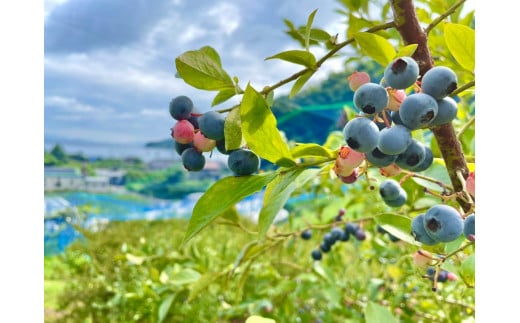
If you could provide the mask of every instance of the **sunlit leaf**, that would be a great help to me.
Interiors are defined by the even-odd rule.
[[[302,88],[305,84],[312,76],[315,72],[314,70],[311,70],[306,72],[298,78],[291,89],[289,96],[289,98],[292,98],[297,95]]]
[[[335,157],[335,152],[323,146],[317,144],[311,143],[305,144],[298,144],[290,150],[293,157],[297,158],[300,157],[325,157],[330,158]]]
[[[273,59],[279,59],[283,60],[300,65],[302,65],[314,69],[316,68],[316,60],[315,56],[311,53],[307,51],[303,50],[289,50],[287,51],[281,52],[272,56],[266,58],[266,60]]]
[[[249,85],[247,85],[240,108],[240,113],[242,128],[242,133],[249,148],[253,151],[260,157],[280,166],[289,167],[294,166],[295,163],[287,145],[276,126],[276,119],[268,106],[266,101],[261,94],[256,91]]]
[[[223,178],[213,184],[199,199],[195,205],[183,241],[183,245],[187,242],[208,225],[217,217],[229,208],[244,198],[254,193],[259,191],[272,180],[277,176],[275,172],[262,173],[264,174],[245,176],[231,176]]]
[[[175,296],[175,294],[171,294],[163,300],[159,308],[158,313],[158,322],[162,322],[165,318],[170,309],[172,302]]]
[[[473,71],[475,67],[475,31],[469,27],[464,25],[452,23],[446,23],[444,27],[444,38],[447,46],[450,52],[461,66],[467,70]]]
[[[242,131],[240,115],[240,108],[236,108],[231,110],[225,118],[224,129],[225,147],[228,151],[240,148],[242,144]]]
[[[217,52],[213,48],[206,46],[198,50],[193,50],[185,52],[176,58],[175,61],[177,71],[184,81],[195,88],[207,90],[220,90],[232,88],[234,89],[234,85],[232,79],[222,68],[220,58]]]
[[[364,311],[366,323],[383,323],[381,322],[390,323],[398,323],[398,321],[387,308],[380,305],[371,301],[369,301],[365,308],[365,311]]]
[[[372,33],[364,32],[359,32],[354,35],[355,40],[359,45],[364,53],[372,58],[382,66],[385,67],[389,64],[396,55],[396,52],[393,46],[388,40],[381,36]]]
[[[217,105],[226,101],[232,97],[236,94],[234,88],[225,88],[217,93],[217,94],[213,100],[211,105],[213,106]]]

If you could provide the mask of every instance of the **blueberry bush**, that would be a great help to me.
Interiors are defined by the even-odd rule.
[[[301,66],[301,70],[275,84],[256,89],[248,82],[239,82],[238,77],[231,77],[221,64],[220,54],[210,46],[185,52],[175,58],[175,65],[179,76],[188,84],[200,90],[217,91],[212,106],[223,106],[231,97],[239,97],[239,103],[225,108],[215,108],[199,117],[212,116],[205,129],[198,130],[216,140],[222,139],[225,149],[232,152],[229,157],[234,175],[223,178],[210,187],[196,204],[182,243],[186,247],[196,235],[203,234],[215,220],[233,210],[236,203],[257,191],[265,191],[257,226],[250,242],[268,249],[291,243],[297,236],[309,240],[321,231],[322,239],[309,255],[316,267],[330,253],[342,253],[332,246],[341,241],[374,241],[378,236],[366,233],[367,229],[376,228],[392,237],[392,241],[408,244],[400,257],[407,259],[410,248],[427,258],[428,267],[415,274],[431,282],[430,291],[438,291],[440,282],[462,281],[469,295],[474,285],[474,231],[475,203],[474,181],[475,175],[474,152],[474,24],[473,11],[462,16],[464,1],[433,2],[402,0],[382,3],[380,20],[368,19],[370,9],[366,1],[340,1],[347,22],[346,35],[333,35],[312,25],[318,10],[313,11],[304,25],[297,27],[288,20],[289,33],[302,46],[275,54],[265,59],[277,59]],[[350,77],[350,90],[354,92],[352,105],[345,108],[349,118],[342,132],[331,132],[326,142],[294,142],[278,130],[276,118],[270,109],[276,89],[290,85],[290,96],[294,97],[322,65],[334,56],[340,56],[349,47],[357,56],[345,56],[345,64],[361,64],[369,60],[378,64],[380,73],[372,76],[363,71],[355,71]],[[345,212],[339,219],[314,218],[298,222],[299,210],[290,210],[288,228],[274,225],[274,219],[291,197],[302,196],[318,201],[321,196],[338,203]],[[234,155],[243,151],[275,165],[275,170],[259,171],[256,160],[243,172],[238,172]],[[361,305],[365,319],[378,315],[395,315],[397,308],[392,311],[379,308],[373,299]],[[314,47],[326,48],[326,54],[318,58],[313,52]],[[255,257],[244,264],[245,270],[262,259]],[[178,122],[188,118],[183,114]],[[242,252],[247,254],[247,245]]]
[[[86,233],[86,238],[99,239],[96,246],[74,245],[71,251],[84,257],[65,256],[74,270],[84,273],[89,292],[72,289],[63,298],[72,318],[115,321],[182,322],[475,322],[475,180],[474,11],[464,10],[465,0],[431,1],[394,0],[378,2],[378,7],[362,1],[337,1],[346,22],[345,34],[332,34],[313,24],[319,8],[310,13],[306,22],[285,21],[288,35],[295,40],[294,49],[283,51],[266,58],[300,66],[299,71],[274,84],[256,88],[226,70],[217,51],[209,45],[181,53],[175,57],[176,74],[196,90],[216,92],[210,110],[204,114],[194,113],[198,98],[174,93],[168,109],[172,122],[171,136],[186,172],[200,172],[217,151],[227,156],[230,174],[211,184],[198,200],[187,223],[179,221],[138,225],[129,232],[119,229],[132,224],[116,223],[108,225],[108,232]],[[331,131],[324,142],[297,142],[280,131],[271,108],[277,91],[286,86],[290,97],[296,97],[310,79],[333,57],[344,57],[345,67],[374,65],[370,72],[355,70],[348,79],[354,102],[344,108],[348,119],[342,131]],[[237,203],[258,192],[263,193],[263,204],[255,222],[238,216]],[[284,210],[289,214],[283,223],[277,219]],[[111,267],[101,261],[110,254]],[[230,98],[238,99],[239,104],[228,104]],[[274,167],[261,168],[264,163]]]

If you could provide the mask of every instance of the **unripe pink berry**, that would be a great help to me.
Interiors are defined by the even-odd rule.
[[[195,133],[194,132],[194,128],[192,124],[187,120],[179,120],[175,125],[172,130],[174,139],[178,142],[182,144],[187,144],[193,141]]]
[[[447,276],[447,279],[450,281],[454,281],[458,279],[457,275],[451,272],[449,272]]]
[[[382,176],[388,177],[392,177],[397,175],[401,173],[401,168],[394,163],[391,164],[387,166],[383,167],[382,167],[379,169]]]
[[[357,167],[362,163],[365,158],[365,154],[356,151],[347,146],[341,146],[338,156],[335,163],[334,169],[335,173],[339,176],[349,176],[354,170]]]
[[[193,140],[194,147],[200,152],[208,152],[212,150],[212,149],[216,147],[216,140],[206,138],[200,131],[195,133]]]
[[[390,110],[394,111],[398,111],[400,106],[403,101],[407,96],[405,91],[401,89],[397,89],[387,88],[387,91],[389,95],[389,102],[387,108]]]
[[[349,82],[349,86],[353,92],[354,91],[355,91],[362,85],[370,82],[370,77],[368,73],[364,72],[360,72],[354,71],[348,78]]]
[[[422,268],[426,267],[430,265],[432,261],[432,255],[428,252],[423,250],[419,250],[414,253],[413,257],[413,261],[415,265]]]
[[[358,168],[354,169],[350,175],[346,176],[339,176],[339,177],[343,183],[350,184],[356,182],[357,179],[359,175]]]
[[[475,197],[475,172],[470,172],[470,173],[466,180],[466,188],[469,193],[474,197]]]

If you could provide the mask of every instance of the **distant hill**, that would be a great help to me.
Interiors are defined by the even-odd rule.
[[[149,142],[145,144],[145,147],[150,148],[156,148],[173,149],[174,147],[174,142],[172,138],[170,138],[163,140],[159,141]]]

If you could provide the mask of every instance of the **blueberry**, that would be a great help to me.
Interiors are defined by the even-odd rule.
[[[414,84],[419,76],[419,67],[417,63],[414,59],[410,57],[405,56],[394,59],[385,69],[384,74],[385,82],[391,87],[395,89],[405,89]]]
[[[315,249],[311,252],[311,256],[313,259],[318,261],[322,259],[322,254],[320,250],[319,249]]]
[[[377,225],[376,228],[377,232],[382,234],[386,234],[387,232],[381,225]]]
[[[218,151],[223,154],[225,155],[229,155],[233,150],[227,150],[225,147],[225,138],[223,138],[221,139],[216,141],[216,146]]]
[[[366,159],[372,164],[378,167],[383,167],[388,166],[395,162],[396,158],[397,160],[397,155],[388,155],[383,153],[376,147],[373,151],[366,153],[365,154]]]
[[[193,102],[189,97],[185,96],[178,96],[170,101],[169,106],[169,110],[170,114],[174,119],[179,120],[184,120],[189,119],[193,110]]]
[[[441,269],[438,274],[437,279],[438,282],[445,282],[447,281],[449,276],[449,272],[443,269]],[[434,281],[435,272],[435,268],[433,267],[429,267],[427,270],[427,275],[429,280]]]
[[[189,171],[198,171],[202,170],[205,164],[205,157],[199,152],[194,148],[187,148],[182,152],[181,157],[182,162],[185,169]]]
[[[424,220],[425,214],[420,214],[414,218],[411,223],[411,227],[412,229],[411,233],[415,240],[422,243],[426,245],[434,245],[438,243],[439,242],[428,235],[424,226]]]
[[[417,167],[423,162],[426,157],[426,152],[425,145],[418,141],[412,138],[412,142],[403,153],[399,154],[395,162],[396,165],[403,169],[411,170],[415,167]]]
[[[353,223],[347,223],[345,226],[345,231],[349,233],[350,234],[355,234],[356,230],[360,227],[357,224]]]
[[[411,131],[407,127],[400,125],[395,125],[384,129],[380,131],[379,136],[377,147],[382,153],[389,155],[397,155],[405,151],[408,146],[412,141]]]
[[[189,148],[193,148],[194,147],[193,142],[191,142],[187,144],[183,144],[176,141],[174,141],[174,144],[176,152],[180,155],[182,155],[183,151]]]
[[[465,236],[468,240],[474,241],[475,237],[475,214],[473,213],[465,218],[463,232]]]
[[[340,237],[339,240],[342,241],[348,241],[350,237],[350,233],[344,230],[343,229]]]
[[[433,119],[429,125],[429,127],[445,124],[451,122],[457,115],[457,110],[458,110],[456,101],[450,97],[446,97],[437,101],[438,107],[438,111],[437,116]]]
[[[397,242],[401,240],[397,237],[389,233],[388,234],[389,239],[393,242]]]
[[[354,235],[356,239],[360,241],[364,241],[366,238],[366,233],[363,229],[359,228],[355,231]]]
[[[330,251],[331,249],[331,245],[327,244],[327,243],[323,241],[321,242],[319,247],[322,252],[326,253]]]
[[[398,197],[394,199],[383,199],[384,203],[389,206],[392,207],[400,207],[405,204],[407,199],[407,195],[406,191],[402,190],[402,191]]]
[[[193,126],[195,130],[198,130],[199,128],[198,118],[199,117],[191,115],[193,116],[191,116],[187,119]]]
[[[379,133],[379,129],[372,120],[362,117],[357,117],[347,123],[343,129],[343,133],[345,140],[349,147],[358,152],[366,153],[372,151],[377,145]]]
[[[353,100],[355,105],[358,109],[364,113],[371,115],[375,113],[383,111],[386,106],[388,105],[389,99],[388,93],[384,87],[378,84],[374,83],[365,83],[358,88],[354,93]]]
[[[458,211],[450,206],[441,204],[433,206],[425,213],[424,222],[424,227],[426,232],[431,238],[441,242],[449,242],[458,238],[463,232],[463,228],[464,226],[463,221]]]
[[[329,232],[330,233],[326,233],[323,237],[323,242],[330,246],[334,245],[337,239],[336,238],[333,234]]]
[[[300,235],[303,240],[310,240],[312,236],[312,234],[311,230],[307,230],[309,229],[302,231]]]
[[[418,165],[409,169],[410,170],[414,172],[421,172],[427,169],[432,165],[434,157],[432,151],[428,146],[424,145],[425,153],[425,157],[423,161]]]
[[[436,116],[438,112],[438,106],[435,98],[425,93],[414,93],[405,98],[400,106],[399,113],[400,118],[405,126],[412,130],[422,128],[428,126]]]
[[[453,70],[447,67],[443,66],[436,66],[427,71],[422,78],[421,87],[423,92],[430,95],[438,100],[443,98],[447,96],[453,92],[457,87],[457,77]]]
[[[340,239],[341,237],[343,232],[344,232],[343,230],[337,227],[335,227],[331,229],[330,233],[333,237],[335,241],[341,240]]]
[[[198,122],[200,131],[204,134],[207,138],[215,140],[220,140],[224,138],[224,127],[225,119],[220,113],[213,111],[208,111],[198,118]]]
[[[231,152],[229,155],[227,163],[228,163],[228,168],[237,176],[250,175],[258,171],[260,164],[260,160],[258,156],[252,151],[247,149],[239,149]]]
[[[400,184],[396,180],[390,179],[386,179],[381,183],[379,188],[379,192],[382,198],[388,200],[392,200],[398,198],[403,190]]]

